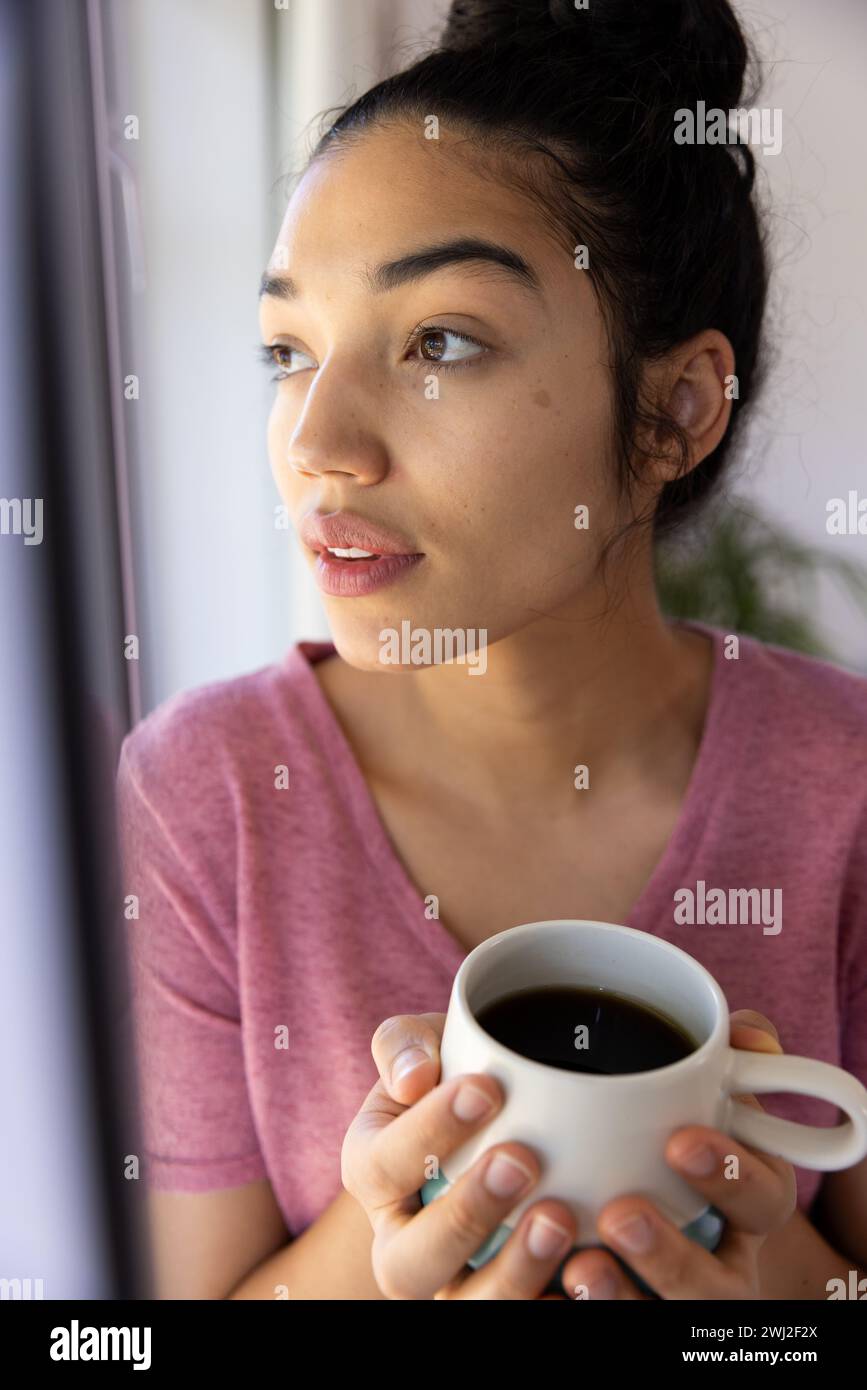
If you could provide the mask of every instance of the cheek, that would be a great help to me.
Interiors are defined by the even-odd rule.
[[[543,379],[525,393],[522,409],[514,416],[511,426],[512,451],[520,454],[520,466],[509,482],[518,507],[532,505],[536,532],[543,531],[542,546],[566,558],[576,549],[576,535],[581,537],[581,551],[595,550],[595,542],[611,523],[617,505],[609,449],[609,405],[603,383],[586,374],[583,389],[561,382],[552,391]],[[587,508],[589,527],[581,531],[576,526],[576,509]]]
[[[585,552],[588,540],[608,522],[615,503],[605,441],[608,421],[603,402],[568,400],[539,384],[501,398],[496,411],[478,414],[436,454],[438,466],[430,476],[439,476],[438,489],[476,555],[519,543],[527,564],[546,563],[553,557],[569,560],[576,544],[576,507],[587,506],[591,520],[590,530],[581,532]]]

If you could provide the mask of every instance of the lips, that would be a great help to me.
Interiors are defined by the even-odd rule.
[[[399,536],[350,513],[337,512],[328,514],[311,513],[302,520],[299,530],[301,538],[313,551],[324,552],[330,548],[363,550],[374,556],[411,556],[420,554]],[[345,560],[347,564],[363,563],[358,560]]]
[[[417,566],[424,558],[423,553],[416,552],[401,537],[352,514],[338,512],[325,515],[313,513],[303,519],[299,528],[301,539],[317,556],[314,573],[318,586],[327,594],[338,597],[360,597],[393,582],[401,575]],[[368,555],[361,557],[337,556],[331,553],[333,549],[365,551]]]

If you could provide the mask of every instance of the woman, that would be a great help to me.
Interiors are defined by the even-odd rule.
[[[291,198],[261,290],[262,346],[278,380],[267,439],[274,478],[323,595],[334,643],[298,643],[279,663],[169,699],[126,739],[119,775],[127,890],[140,904],[131,932],[158,1288],[164,1297],[450,1298],[643,1297],[641,1281],[663,1298],[825,1297],[828,1281],[867,1261],[867,1164],[829,1175],[798,1169],[699,1126],[673,1134],[667,1157],[727,1221],[714,1253],[690,1241],[641,1196],[626,1194],[604,1212],[598,1248],[569,1256],[576,1230],[569,1209],[551,1198],[532,1206],[497,1258],[473,1272],[466,1262],[540,1172],[528,1145],[500,1145],[431,1206],[419,1206],[424,1167],[487,1122],[478,1106],[503,1099],[490,1076],[438,1085],[438,1042],[453,975],[470,948],[517,923],[565,917],[621,922],[671,939],[712,970],[733,1008],[733,1045],[796,1052],[840,1064],[867,1081],[866,682],[833,667],[697,624],[667,624],[653,588],[653,543],[713,495],[760,379],[767,273],[749,149],[674,141],[678,110],[739,107],[749,51],[727,0],[498,3],[454,3],[439,49],[359,98],[324,135]],[[710,923],[675,911],[701,888],[757,888],[782,905],[781,920]],[[833,1120],[821,1102],[786,1094],[775,1112],[811,1124]],[[641,1214],[634,1241],[613,1226]],[[739,1158],[740,1182],[722,1176],[729,1155]]]

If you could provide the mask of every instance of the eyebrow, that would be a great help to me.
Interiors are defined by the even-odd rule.
[[[541,281],[531,265],[518,253],[507,247],[478,238],[460,238],[441,244],[421,248],[399,258],[365,270],[362,279],[371,293],[380,294],[421,279],[448,265],[493,264],[522,287],[538,295],[542,294]],[[269,296],[284,300],[295,299],[300,291],[290,275],[274,275],[266,271],[261,278],[259,297]]]

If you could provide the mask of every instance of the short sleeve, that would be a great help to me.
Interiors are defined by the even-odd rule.
[[[193,758],[172,759],[171,740],[161,746],[139,726],[122,743],[117,775],[117,807],[136,1070],[139,1091],[143,1178],[150,1188],[194,1192],[241,1185],[267,1175],[251,1109],[244,1058],[230,874],[234,856],[225,838],[233,836],[231,818],[210,812]]]
[[[861,818],[849,863],[841,914],[841,1065],[867,1087],[867,811]]]

